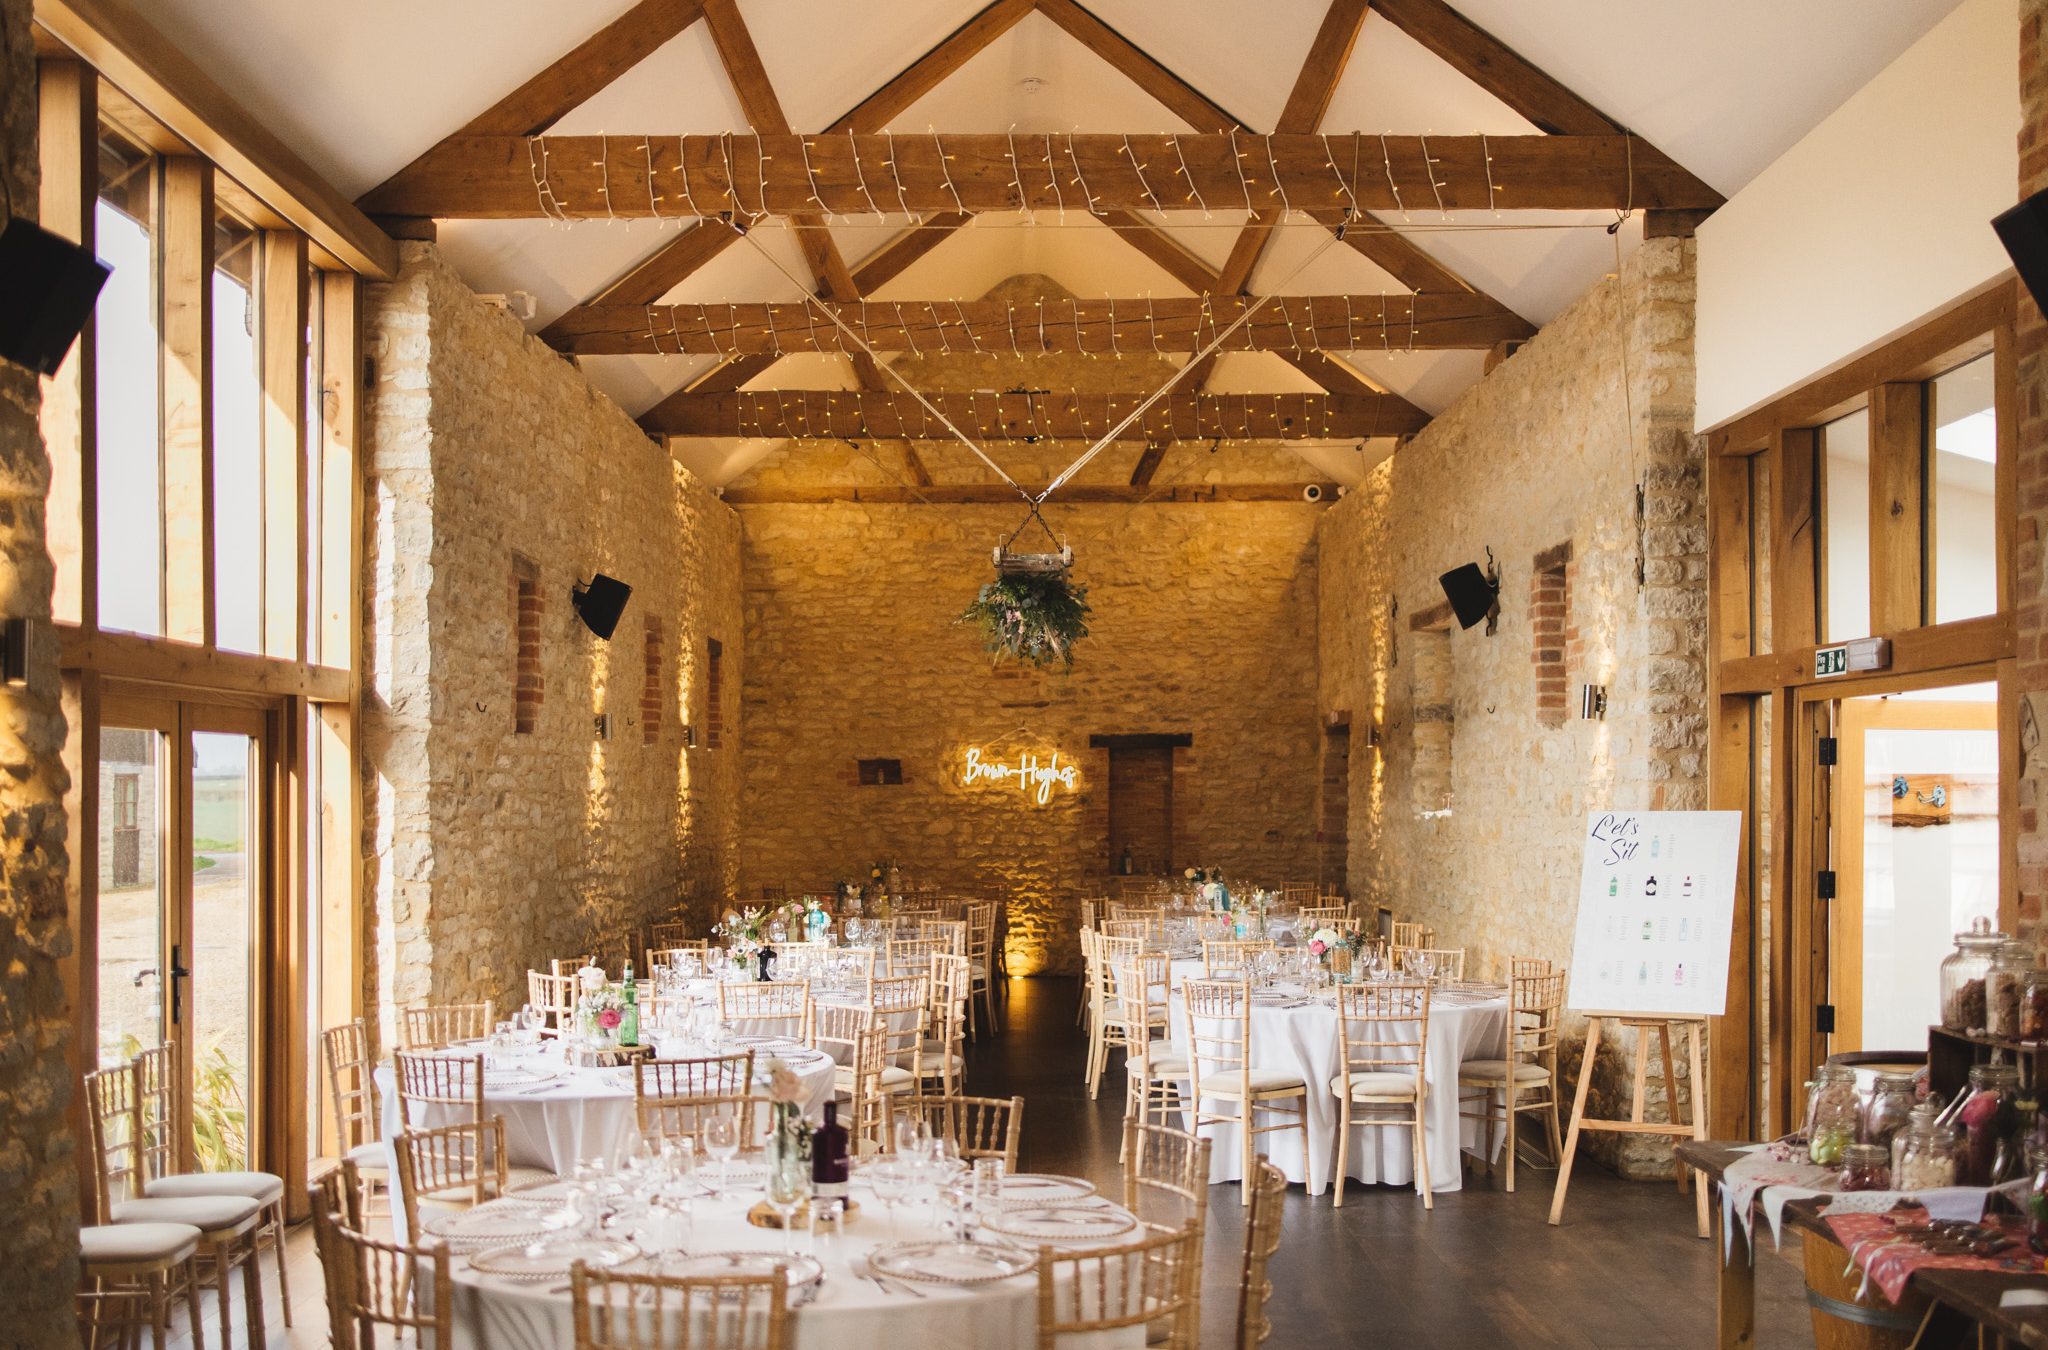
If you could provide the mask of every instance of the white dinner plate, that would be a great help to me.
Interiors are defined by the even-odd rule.
[[[581,1260],[586,1266],[609,1268],[637,1258],[641,1252],[633,1244],[617,1239],[585,1237],[551,1239],[531,1244],[519,1243],[478,1252],[470,1257],[470,1266],[476,1271],[515,1280],[538,1280],[567,1274],[572,1265]]]
[[[1091,1245],[1104,1243],[1136,1229],[1139,1221],[1125,1210],[1108,1207],[1049,1206],[1000,1212],[984,1217],[983,1226],[997,1233],[1038,1243]]]
[[[1053,1174],[1013,1173],[1003,1177],[998,1201],[1007,1209],[1067,1206],[1096,1193],[1097,1186],[1083,1178]]]
[[[657,1273],[665,1277],[769,1276],[778,1268],[786,1271],[790,1306],[801,1306],[814,1298],[824,1278],[824,1268],[816,1258],[803,1254],[753,1250],[665,1254],[652,1262]]]
[[[536,1241],[548,1235],[549,1229],[541,1220],[541,1212],[530,1206],[486,1206],[440,1215],[423,1223],[422,1228],[426,1235],[443,1241],[456,1250],[478,1250]]]

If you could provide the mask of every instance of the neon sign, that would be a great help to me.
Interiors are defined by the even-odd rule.
[[[980,748],[969,748],[966,753],[963,781],[965,785],[987,784],[1000,787],[1014,780],[1018,790],[1033,794],[1038,805],[1048,802],[1055,784],[1069,793],[1076,788],[1078,770],[1071,764],[1062,765],[1057,751],[1053,752],[1049,763],[1041,764],[1035,754],[1025,753],[1014,763],[984,761]]]

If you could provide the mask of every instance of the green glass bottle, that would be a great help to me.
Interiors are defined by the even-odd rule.
[[[637,1003],[637,984],[629,980],[623,987],[624,1006],[618,1031],[618,1042],[623,1047],[637,1046],[639,1042],[640,1015]]]

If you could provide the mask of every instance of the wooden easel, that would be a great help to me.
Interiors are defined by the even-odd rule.
[[[1588,1013],[1588,1028],[1573,1106],[1548,1220],[1551,1225],[1559,1225],[1581,1129],[1705,1140],[1705,1081],[1702,1065],[1702,1044],[1707,1020],[1702,1016],[1670,1016],[1606,1012]],[[1584,1112],[1604,1021],[1613,1021],[1637,1031],[1631,1112],[1627,1120],[1588,1118]],[[1666,1122],[1655,1122],[1645,1119],[1649,1035],[1654,1031],[1660,1043],[1666,1092]],[[1672,1028],[1676,1025],[1687,1037],[1689,1070],[1693,1091],[1689,1121],[1679,1119],[1679,1097],[1672,1054]],[[1708,1188],[1703,1177],[1694,1182],[1693,1169],[1680,1165],[1677,1169],[1677,1184],[1682,1195],[1691,1183],[1696,1192],[1698,1235],[1705,1239],[1709,1234]]]

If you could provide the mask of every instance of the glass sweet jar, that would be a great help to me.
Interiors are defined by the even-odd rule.
[[[1856,1141],[1861,1123],[1861,1113],[1855,1075],[1852,1069],[1834,1065],[1824,1065],[1818,1070],[1809,1095],[1805,1129],[1810,1161],[1819,1166],[1832,1168],[1840,1165],[1844,1148]]]
[[[1852,1143],[1843,1147],[1841,1168],[1836,1182],[1840,1191],[1886,1191],[1892,1189],[1892,1181],[1889,1152],[1875,1144]]]
[[[2015,939],[2006,941],[1997,948],[1985,978],[1987,1030],[1992,1037],[2014,1040],[2020,1036],[2022,1000],[2025,980],[2034,967],[2033,952],[2030,944]]]
[[[1863,1114],[1861,1137],[1862,1142],[1883,1147],[1889,1153],[1894,1136],[1907,1126],[1916,1102],[1917,1080],[1912,1072],[1880,1072],[1875,1077],[1871,1094]]]
[[[2048,1253],[2048,1147],[2039,1142],[2030,1142],[2028,1146],[2028,1163],[2032,1178],[2025,1204],[2025,1215],[2028,1244],[2035,1253]]]
[[[2018,1037],[2023,1040],[2036,1041],[2048,1040],[2048,969],[2036,967],[2026,973],[2021,987]]]
[[[1963,1134],[1958,1155],[1957,1182],[1962,1185],[1987,1186],[2017,1174],[2020,1160],[2016,1153],[2020,1128],[2018,1101],[2019,1079],[2017,1067],[2009,1064],[1973,1065],[1969,1075],[1969,1088],[1953,1118]]]
[[[1974,920],[1970,930],[1955,935],[1955,949],[1940,965],[1942,1024],[1946,1029],[1962,1032],[1986,1030],[1988,1020],[1986,981],[1996,951],[2007,941],[2007,935],[1992,930],[1989,919],[1981,916]]]
[[[1893,1182],[1895,1189],[1911,1192],[1953,1186],[1957,1183],[1958,1142],[1953,1131],[1941,1121],[1939,1108],[1934,1101],[1924,1101],[1914,1107],[1908,1125],[1893,1136],[1892,1153]]]

